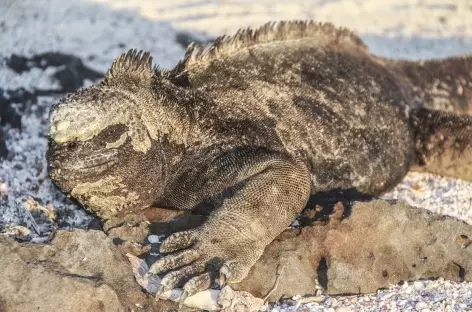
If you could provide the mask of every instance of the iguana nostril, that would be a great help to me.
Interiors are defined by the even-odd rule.
[[[77,142],[73,141],[71,142],[66,143],[66,148],[70,150],[76,149],[78,145]]]

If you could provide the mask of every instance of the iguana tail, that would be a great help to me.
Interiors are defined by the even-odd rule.
[[[447,176],[472,181],[472,116],[458,114],[427,109],[428,108],[420,108],[414,110],[411,115],[411,122],[415,130],[415,137],[417,160],[417,164],[411,169],[415,171],[425,171],[440,175]]]
[[[413,96],[418,108],[419,106],[437,110],[453,112],[460,114],[472,115],[472,55],[423,61],[389,61],[389,67],[398,74],[401,78],[405,79],[405,83],[413,85]]]
[[[410,116],[412,125],[415,130],[415,137],[417,162],[412,170],[430,172],[436,174],[472,181],[472,55],[422,61],[391,60],[387,61],[389,68],[396,73],[399,80],[407,85],[413,86],[412,93],[413,98],[412,109]]]

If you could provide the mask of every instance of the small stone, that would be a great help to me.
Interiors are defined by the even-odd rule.
[[[419,281],[415,281],[413,285],[416,290],[421,290],[425,287],[424,286],[423,282]]]
[[[300,301],[302,304],[313,303],[320,303],[326,300],[326,296],[307,296],[309,297],[304,297],[300,299]]]
[[[426,309],[428,306],[428,304],[424,302],[418,302],[415,307],[418,310]]]
[[[396,293],[394,292],[389,293],[385,294],[382,298],[382,300],[386,300],[391,298],[392,297],[396,295]]]
[[[154,244],[156,244],[160,242],[160,236],[156,235],[149,235],[147,239],[148,239],[149,243]]]
[[[338,301],[335,299],[334,298],[331,304],[332,307],[337,307],[338,305]]]
[[[348,312],[353,311],[351,309],[344,307],[337,309],[337,312]]]

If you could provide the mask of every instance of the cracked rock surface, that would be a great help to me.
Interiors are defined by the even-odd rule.
[[[335,205],[333,213],[323,221],[309,220],[314,216],[310,210],[302,216],[305,227],[287,230],[269,245],[246,279],[235,285],[229,285],[235,290],[244,290],[259,298],[268,295],[269,302],[300,295],[313,295],[319,287],[326,295],[371,293],[402,281],[436,278],[440,277],[453,281],[472,281],[472,227],[461,220],[434,214],[426,210],[412,207],[405,204],[377,200],[370,202],[357,202],[351,208],[348,217],[342,204]],[[168,311],[176,305],[163,299],[155,303],[153,294],[146,294],[136,282],[122,242],[117,243],[117,232],[109,236],[100,231],[91,230],[85,231],[77,229],[73,231],[58,230],[50,244],[19,243],[10,238],[0,236],[0,279],[2,283],[0,290],[0,311]],[[124,238],[129,242],[144,243],[141,231],[129,231]],[[187,226],[196,226],[189,218]],[[150,223],[148,227],[152,231],[153,227]],[[213,304],[202,302],[206,306]]]
[[[269,297],[270,301],[306,294],[314,294],[317,285],[321,286],[327,295],[344,294],[374,293],[379,289],[404,281],[442,277],[454,281],[472,281],[472,249],[469,238],[472,238],[472,227],[464,222],[454,218],[436,215],[426,210],[412,207],[402,203],[392,204],[382,200],[370,202],[359,202],[353,205],[350,217],[342,219],[342,205],[337,205],[328,223],[316,222],[311,226],[286,231],[270,244],[244,281],[235,288],[246,290],[258,297],[266,295],[274,284],[278,271],[280,274],[278,286]]]
[[[73,231],[58,231],[51,243],[47,245],[27,243],[19,243],[10,238],[0,236],[0,278],[1,282],[0,293],[0,311],[16,312],[33,311],[85,311],[89,312],[102,311],[168,311],[168,307],[164,301],[157,307],[151,298],[144,294],[136,283],[127,260],[118,250],[102,231],[91,231],[75,230]]]

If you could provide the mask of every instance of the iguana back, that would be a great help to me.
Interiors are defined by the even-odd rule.
[[[215,102],[211,109],[217,111],[218,122],[214,126],[219,135],[217,139],[224,141],[234,137],[232,144],[266,147],[305,155],[313,174],[312,178],[317,191],[335,188],[356,188],[363,193],[378,194],[395,185],[407,172],[414,159],[414,137],[409,124],[409,104],[413,103],[411,86],[403,84],[378,58],[370,54],[362,41],[348,30],[336,28],[330,24],[321,24],[312,22],[282,23],[275,25],[269,24],[257,30],[245,30],[232,37],[219,39],[211,48],[190,48],[185,59],[176,69],[184,74],[189,87],[200,91],[211,101]]]

